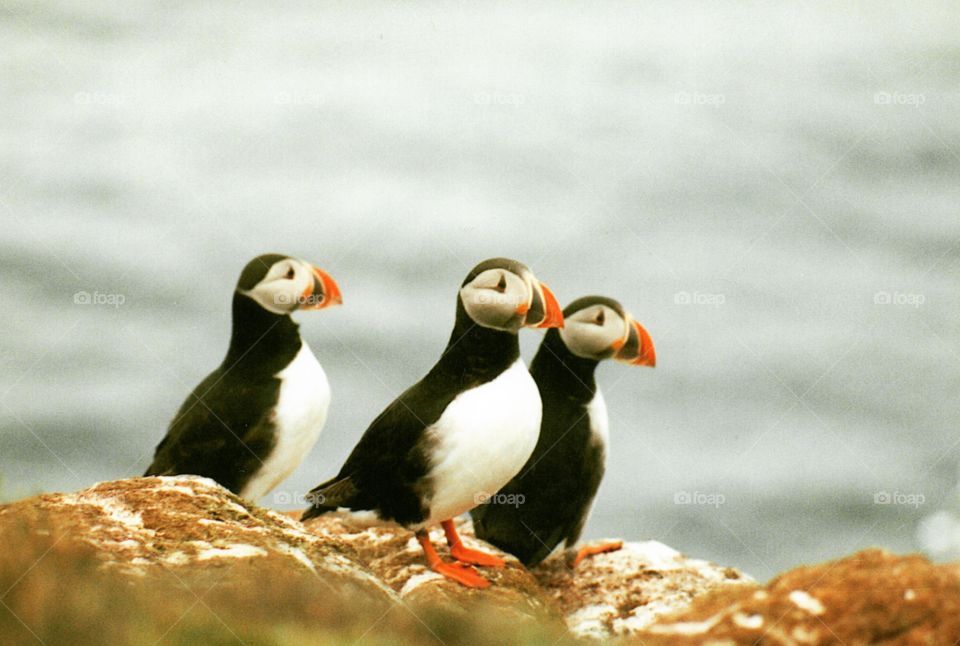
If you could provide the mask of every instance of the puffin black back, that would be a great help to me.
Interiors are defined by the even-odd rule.
[[[299,325],[288,315],[282,315],[267,311],[245,294],[235,291],[232,302],[232,324],[230,341],[225,358],[217,370],[222,375],[229,375],[237,370],[246,378],[267,379],[291,362],[303,345],[299,332]]]
[[[458,298],[454,328],[440,358],[423,380],[429,383],[428,387],[439,394],[448,393],[458,393],[494,379],[513,364],[520,356],[518,336],[510,332],[484,327],[470,319],[462,302]]]

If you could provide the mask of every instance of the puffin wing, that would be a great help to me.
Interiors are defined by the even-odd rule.
[[[167,434],[157,447],[153,461],[144,476],[191,474],[209,477],[236,493],[262,464],[263,457],[269,452],[273,441],[272,413],[261,408],[238,405],[245,397],[243,388],[207,386],[213,380],[210,376],[195,389],[183,404],[170,425]]]
[[[589,518],[595,498],[605,471],[605,447],[597,442],[591,442],[584,453],[582,458],[584,467],[580,480],[581,484],[572,494],[569,507],[577,511],[577,515],[563,538],[567,547],[573,547],[578,541]]]
[[[338,476],[318,486],[311,491],[312,505],[303,515],[304,520],[341,507],[357,510],[376,510],[382,518],[396,521],[402,524],[421,520],[423,512],[421,500],[423,481],[429,470],[429,448],[425,431],[440,417],[452,397],[439,399],[431,396],[424,382],[419,382],[392,402],[368,427],[342,467]]]
[[[212,433],[208,430],[216,421],[211,412],[197,393],[204,387],[202,383],[183,403],[169,426],[166,434],[156,448],[153,461],[143,476],[153,476],[176,475],[182,473],[181,467],[190,461],[191,456],[214,454],[226,445],[226,437],[219,433]]]

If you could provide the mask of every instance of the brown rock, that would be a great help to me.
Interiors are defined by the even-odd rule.
[[[278,513],[252,505],[205,478],[184,476],[141,478],[100,483],[78,493],[46,494],[0,507],[0,531],[18,527],[32,528],[38,533],[57,536],[57,544],[78,543],[92,547],[103,568],[141,577],[160,569],[173,573],[189,570],[192,577],[204,570],[214,573],[242,563],[255,563],[259,576],[269,576],[270,571],[303,571],[313,574],[339,592],[361,593],[378,602],[391,603],[397,596],[336,542],[325,541],[305,531],[302,525]]]
[[[469,521],[458,524],[465,546],[498,555],[508,561],[505,568],[480,568],[481,573],[494,584],[486,590],[469,589],[430,570],[427,566],[420,546],[412,532],[394,524],[366,519],[363,515],[335,512],[306,521],[307,530],[327,541],[336,542],[366,565],[372,573],[389,586],[406,602],[419,607],[440,607],[450,610],[464,610],[479,602],[511,614],[510,620],[542,619],[553,611],[554,607],[549,597],[531,574],[513,557],[475,538]],[[431,538],[439,553],[445,560],[450,560],[443,532],[438,529],[431,532]]]
[[[637,634],[643,644],[780,644],[797,645],[820,644],[956,644],[960,638],[960,578],[954,565],[937,566],[919,555],[899,556],[877,549],[870,549],[839,560],[792,570],[782,574],[760,589],[728,589],[700,598],[688,609],[661,621]]]
[[[96,642],[113,605],[128,602],[129,623],[110,623],[114,641],[155,642],[198,606],[213,613],[207,627],[214,636],[226,626],[219,616],[251,617],[251,634],[268,631],[277,617],[309,635],[319,627],[341,624],[357,639],[376,626],[435,636],[446,627],[446,638],[493,643],[504,627],[562,617],[571,633],[583,637],[634,636],[646,644],[952,644],[960,640],[960,569],[955,565],[936,566],[920,556],[897,556],[878,550],[868,550],[834,562],[791,570],[761,587],[737,571],[684,556],[657,541],[626,543],[621,550],[588,558],[571,571],[565,554],[555,555],[530,572],[510,556],[504,569],[481,569],[494,584],[487,590],[469,590],[428,570],[412,532],[391,524],[363,521],[361,516],[335,512],[303,525],[287,515],[260,508],[233,495],[206,478],[144,478],[102,483],[77,493],[44,495],[0,507],[0,588],[0,642],[6,629],[20,640],[41,626],[55,643]],[[466,544],[497,553],[473,537],[469,521],[459,525]],[[441,555],[449,556],[440,530],[432,536]],[[439,609],[448,618],[438,623],[424,623]],[[145,629],[137,617],[146,612],[154,619]],[[148,630],[138,638],[128,637],[130,631]],[[110,577],[97,580],[95,573],[110,573]]]
[[[542,618],[545,613],[563,618],[573,634],[582,637],[605,638],[617,635],[629,635],[654,622],[657,617],[687,607],[695,597],[717,588],[753,586],[752,580],[731,568],[723,568],[705,561],[690,559],[658,542],[626,543],[622,550],[588,558],[571,571],[565,554],[558,553],[530,572],[513,557],[475,538],[470,520],[458,521],[459,531],[467,546],[499,555],[508,562],[505,569],[482,568],[482,573],[495,584],[487,590],[469,590],[427,569],[420,547],[411,532],[395,525],[361,520],[357,516],[338,512],[307,521],[307,529],[328,540],[346,543],[360,561],[368,564],[373,573],[389,585],[405,600],[420,606],[469,607],[469,601],[483,601],[511,614],[511,621],[519,614]],[[440,554],[449,559],[443,532],[436,530],[431,537]]]
[[[753,580],[732,568],[721,567],[707,561],[688,558],[658,541],[626,542],[621,550],[588,557],[573,570],[568,567],[568,557],[562,553],[553,555],[535,569],[534,574],[558,605],[571,632],[580,637],[604,638],[634,634],[652,625],[662,616],[688,607],[693,599],[715,590],[753,590],[756,586]]]

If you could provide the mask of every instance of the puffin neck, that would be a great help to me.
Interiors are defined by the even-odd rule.
[[[458,298],[456,322],[452,333],[442,356],[429,374],[446,379],[454,379],[464,386],[478,385],[494,379],[520,358],[518,335],[514,333],[484,327],[472,321]]]
[[[551,383],[550,391],[563,394],[585,404],[590,402],[596,393],[595,370],[599,364],[598,360],[580,357],[572,353],[564,343],[557,329],[549,329],[531,364],[530,371],[543,392],[543,385]]]
[[[289,315],[279,315],[266,310],[248,296],[235,292],[233,297],[232,312],[232,332],[229,348],[223,363],[225,368],[243,373],[251,370],[267,373],[271,376],[283,369],[296,355],[302,346],[298,326]]]

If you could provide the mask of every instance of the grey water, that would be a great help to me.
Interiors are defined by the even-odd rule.
[[[475,262],[496,254],[523,259],[563,302],[594,292],[617,298],[647,327],[658,349],[655,370],[604,364],[598,375],[612,418],[608,469],[586,535],[660,540],[684,552],[739,567],[761,579],[796,564],[836,557],[867,546],[916,551],[918,522],[955,503],[960,446],[960,42],[960,8],[951,2],[757,3],[555,3],[541,9],[510,4],[28,2],[0,0],[0,497],[5,500],[141,474],[181,400],[226,352],[232,287],[245,261],[267,250],[299,255],[330,271],[344,292],[344,307],[298,314],[303,333],[331,378],[334,399],[326,430],[298,471],[263,503],[290,509],[311,486],[333,475],[372,417],[430,367],[447,341],[459,282]],[[524,355],[531,358],[540,336],[523,332]]]

